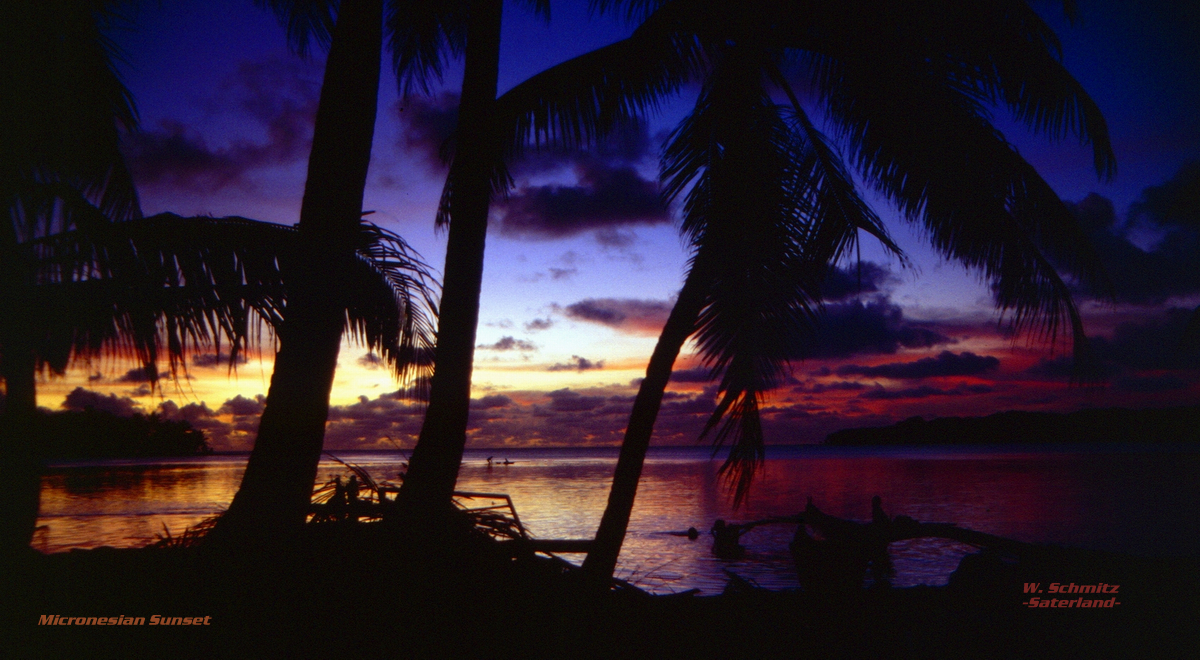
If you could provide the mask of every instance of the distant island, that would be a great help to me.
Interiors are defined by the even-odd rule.
[[[50,460],[192,456],[213,453],[204,433],[182,420],[167,420],[155,414],[124,417],[105,411],[88,409],[79,411],[63,411],[39,414],[36,431],[43,458]]]
[[[927,421],[919,417],[913,417],[887,427],[846,429],[829,434],[823,444],[835,446],[896,445],[1101,443],[1129,442],[1136,443],[1200,442],[1200,406],[1134,410],[1122,408],[1091,409],[1068,413],[1009,411],[982,417],[944,417]]]

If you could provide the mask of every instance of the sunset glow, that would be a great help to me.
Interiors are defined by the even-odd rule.
[[[1007,336],[986,284],[975,274],[940,258],[880,200],[874,204],[916,267],[905,270],[865,239],[860,262],[839,263],[840,288],[827,296],[821,342],[798,350],[791,379],[763,405],[768,443],[818,442],[837,428],[891,423],[911,416],[983,415],[1010,409],[1071,411],[1082,407],[1194,405],[1200,392],[1200,357],[1177,347],[1186,313],[1200,301],[1199,251],[1194,228],[1175,226],[1136,205],[1147,188],[1163,185],[1200,153],[1194,115],[1196,85],[1162,82],[1197,80],[1196,48],[1171,31],[1152,33],[1145,26],[1169,24],[1162,15],[1131,19],[1134,9],[1085,5],[1079,26],[1068,26],[1056,5],[1040,7],[1063,39],[1067,65],[1106,113],[1120,169],[1112,183],[1098,181],[1085,149],[1051,142],[1003,120],[997,123],[1066,201],[1077,203],[1115,282],[1115,302],[1081,290],[1077,298],[1107,375],[1102,387],[1071,387],[1067,344]],[[536,153],[514,165],[514,195],[494,203],[487,251],[473,385],[474,408],[468,447],[618,444],[647,361],[684,275],[688,255],[674,225],[678,210],[660,208],[655,184],[659,146],[697,91],[691,88],[653,117],[591,153]],[[273,17],[245,2],[195,2],[141,6],[131,28],[112,35],[128,60],[123,72],[140,109],[143,130],[126,145],[145,213],[236,215],[292,225],[299,210],[323,61],[292,56]],[[39,380],[39,405],[51,409],[86,406],[177,415],[205,430],[218,450],[249,450],[272,370],[271,342],[230,373],[227,364],[200,356],[152,391],[129,363],[78,364],[64,376]],[[437,152],[453,121],[459,73],[453,71],[435,95],[400,99],[390,79],[382,85],[373,157],[364,206],[373,221],[404,236],[434,269],[442,268],[446,235],[434,229],[433,217],[445,171]],[[420,404],[395,397],[400,385],[367,349],[346,342],[341,349],[326,444],[330,448],[412,447],[422,414]],[[505,5],[501,91],[540,69],[624,36],[632,28],[617,19],[589,17],[581,7],[555,5],[553,29],[514,5]],[[655,431],[657,444],[692,444],[713,406],[715,390],[694,355],[682,355]],[[1131,276],[1141,262],[1159,264],[1168,276]],[[1165,241],[1175,231],[1189,231],[1190,242]]]

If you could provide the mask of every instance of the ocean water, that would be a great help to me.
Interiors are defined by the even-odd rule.
[[[904,514],[923,522],[952,522],[967,528],[1020,540],[1158,556],[1200,556],[1200,449],[1195,446],[1017,447],[839,448],[809,447],[770,447],[765,471],[743,506],[735,510],[718,474],[719,463],[704,448],[655,448],[649,456],[616,576],[660,594],[699,588],[704,593],[718,593],[728,580],[727,571],[771,589],[797,587],[788,547],[796,528],[791,524],[759,525],[742,538],[747,554],[739,561],[725,562],[712,557],[709,530],[718,518],[741,523],[800,513],[809,497],[827,514],[869,521],[871,497],[878,494],[888,515]],[[51,465],[43,479],[41,508],[34,546],[45,552],[102,546],[134,547],[180,531],[225,508],[238,488],[246,455],[227,455],[176,459],[74,462]],[[460,474],[458,490],[509,494],[524,525],[538,539],[584,539],[592,537],[606,503],[616,449],[468,450]],[[970,547],[949,541],[924,539],[891,544],[897,586],[944,583]],[[367,469],[377,481],[395,481],[406,457],[399,453],[345,453],[338,457]],[[349,471],[328,458],[320,464],[319,481]],[[697,541],[670,534],[691,527],[703,532]],[[513,464],[487,466],[487,456]],[[564,555],[564,559],[582,561],[582,555]]]

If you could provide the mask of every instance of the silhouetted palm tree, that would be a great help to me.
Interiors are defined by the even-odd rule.
[[[453,158],[438,213],[438,225],[448,228],[446,260],[429,404],[400,495],[403,515],[425,518],[448,510],[465,440],[488,215],[493,190],[507,185],[507,180],[496,180],[495,115],[502,6],[501,0],[462,0],[446,2],[408,2],[409,15],[397,14],[394,30],[403,35],[395,52],[397,67],[410,72],[409,83],[424,86],[441,72],[441,63],[451,54],[463,56],[464,67]],[[548,13],[548,3],[543,0],[531,3],[537,9]]]
[[[32,351],[26,373],[17,373],[11,364],[4,373],[7,383],[34,385],[37,370],[62,375],[71,363],[106,356],[139,363],[149,383],[158,383],[160,358],[165,358],[171,377],[186,367],[185,356],[201,351],[227,351],[231,370],[240,354],[279,324],[287,293],[283,273],[296,267],[296,228],[239,218],[181,217],[169,214],[112,223],[97,209],[76,198],[75,229],[19,244],[22,263],[31,265],[0,320],[0,336]],[[421,307],[412,298],[428,297],[425,269],[399,237],[364,222],[354,260],[343,265],[354,293],[345,317],[349,333],[397,367],[405,365],[402,321],[409,309]],[[28,510],[19,511],[22,528],[16,531],[27,545],[38,506],[34,498]],[[0,353],[8,356],[10,345],[0,342]]]
[[[115,18],[114,1],[20,0],[5,7],[5,19],[0,24],[0,199],[5,217],[0,224],[0,309],[7,322],[0,324],[0,376],[4,377],[6,394],[0,441],[0,481],[9,487],[0,509],[5,524],[0,525],[0,550],[7,551],[27,547],[38,501],[37,463],[30,425],[36,410],[35,387],[36,354],[27,336],[18,331],[31,321],[14,315],[24,302],[26,276],[31,267],[20,246],[25,241],[73,227],[76,204],[65,204],[56,212],[49,212],[62,193],[91,199],[110,217],[124,219],[140,216],[136,192],[118,148],[122,131],[136,126],[136,113],[129,95],[112,66],[113,48],[101,31]]]
[[[21,2],[7,12],[1,31],[0,190],[8,217],[0,226],[0,367],[6,390],[0,465],[9,494],[3,500],[3,550],[26,548],[37,514],[39,460],[29,425],[36,410],[36,374],[42,367],[59,374],[71,360],[107,355],[137,359],[155,381],[159,354],[165,353],[172,375],[190,349],[230,343],[231,368],[256,317],[277,326],[284,301],[283,275],[302,271],[297,229],[241,219],[180,218],[166,214],[141,220],[134,186],[118,148],[121,133],[137,125],[131,98],[111,66],[115,51],[101,31],[116,18],[117,1]],[[357,208],[346,242],[351,252],[332,261],[341,283],[352,289],[337,317],[353,334],[402,370],[428,347],[429,322],[420,310],[429,297],[427,269],[395,235],[360,221]]]
[[[592,113],[553,85],[525,85],[510,98],[522,100],[505,114],[496,99],[502,2],[498,0],[466,0],[442,2],[392,0],[387,2],[384,22],[402,92],[427,91],[452,56],[464,58],[464,72],[452,162],[438,213],[438,225],[448,228],[448,244],[429,403],[420,437],[411,459],[401,498],[405,511],[426,517],[448,509],[464,447],[489,204],[493,193],[510,184],[503,162],[533,139],[585,140],[597,126],[621,113],[614,109]],[[237,517],[242,502],[277,498],[277,504],[261,507],[260,523],[275,519],[291,524],[302,521],[318,459],[330,378],[336,353],[332,321],[305,323],[301,336],[326,338],[309,345],[300,357],[283,360],[289,338],[281,336],[283,347],[273,378],[266,409],[246,477],[229,513]],[[335,124],[343,121],[363,127],[357,142],[341,138],[322,151],[323,140],[315,136],[304,208],[314,208],[312,216],[302,209],[301,234],[319,218],[334,218],[335,212],[315,213],[318,197],[309,195],[334,184],[321,162],[349,159],[352,151],[362,169],[355,181],[340,184],[343,190],[360,190],[370,146],[365,128],[373,122],[378,73],[369,64],[378,59],[382,34],[375,23],[378,2],[342,2],[335,27],[330,3],[281,2],[268,2],[287,23],[295,45],[305,46],[311,36],[331,45],[315,135],[342,129]],[[346,67],[357,61],[353,86],[356,106],[340,97],[352,94]],[[336,308],[329,296],[323,301],[303,302],[304,306]],[[541,0],[528,3],[545,14],[549,5]],[[275,407],[289,411],[282,417],[272,412],[273,402],[285,402]],[[345,151],[335,157],[332,145]],[[345,176],[348,168],[340,167],[337,175]]]
[[[591,143],[633,116],[651,108],[683,83],[699,54],[692,42],[678,40],[676,32],[665,29],[638,30],[638,38],[625,40],[575,58],[529,78],[496,99],[495,76],[498,58],[499,1],[482,16],[474,12],[493,5],[492,1],[442,4],[438,20],[415,21],[424,34],[445,33],[445,43],[455,46],[454,35],[487,34],[486,40],[474,42],[468,36],[465,46],[466,72],[455,140],[456,149],[438,213],[439,225],[449,224],[449,237],[436,357],[429,408],[405,478],[402,495],[409,511],[419,516],[433,516],[449,508],[465,444],[489,196],[511,185],[506,164],[529,148],[577,148]],[[434,62],[439,52],[430,45],[422,51],[425,61]],[[427,38],[408,42],[441,45],[441,41]],[[547,11],[545,2],[533,3],[538,11]],[[464,15],[472,21],[463,28]]]
[[[329,47],[300,222],[307,267],[297,275],[280,336],[280,350],[254,450],[240,489],[226,517],[263,536],[294,530],[304,521],[319,458],[340,337],[340,294],[333,265],[346,246],[360,211],[375,118],[383,34],[386,28],[398,78],[405,94],[438,78],[451,55],[463,55],[465,64],[457,133],[457,151],[442,201],[440,221],[450,223],[434,372],[420,452],[414,452],[405,502],[432,502],[420,485],[439,482],[437,452],[454,454],[455,436],[464,436],[488,208],[494,185],[492,111],[496,98],[501,12],[501,0],[466,0],[458,2],[347,0],[336,2],[265,1],[286,22],[293,45],[303,52],[312,38]],[[545,2],[533,3],[544,11]]]
[[[634,405],[605,514],[584,568],[598,582],[611,577],[625,533],[653,424],[676,355],[693,332],[712,377],[720,380],[719,403],[703,432],[732,447],[722,470],[740,501],[763,457],[763,439],[758,413],[758,398],[778,381],[811,321],[821,277],[862,228],[882,236],[877,220],[854,191],[841,160],[813,124],[781,69],[790,62],[811,82],[815,99],[866,184],[881,192],[909,221],[921,222],[936,249],[991,279],[997,303],[1015,331],[1033,330],[1054,342],[1069,323],[1078,356],[1085,346],[1081,321],[1066,286],[1044,255],[1053,254],[1077,276],[1103,281],[1097,261],[1065,204],[989,122],[989,105],[1005,106],[1029,127],[1058,139],[1070,133],[1093,144],[1098,173],[1112,174],[1113,160],[1103,119],[1092,101],[1062,66],[1053,33],[1025,3],[789,3],[769,1],[731,4],[715,2],[630,2],[631,11],[660,6],[702,44],[709,73],[694,111],[675,132],[662,160],[668,196],[687,192],[683,227],[695,249],[690,272],[660,339]],[[786,97],[790,119],[778,118],[767,82]],[[781,197],[791,204],[762,204]]]

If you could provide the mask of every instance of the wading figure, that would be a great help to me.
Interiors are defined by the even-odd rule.
[[[734,524],[728,524],[722,519],[718,519],[709,532],[715,537],[712,552],[715,556],[724,561],[735,561],[745,556],[745,547],[740,544],[740,536],[750,531],[751,527]]]

